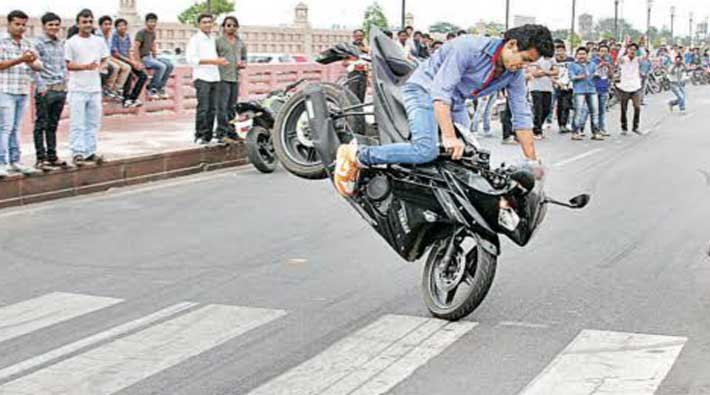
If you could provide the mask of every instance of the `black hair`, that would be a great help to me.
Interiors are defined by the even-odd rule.
[[[564,41],[560,39],[554,39],[554,41],[553,41],[555,45],[564,44]]]
[[[405,34],[409,34],[405,31],[407,30],[400,30],[399,32],[398,30],[397,36],[398,36],[404,33]]]
[[[683,60],[683,57],[681,55],[677,55],[675,58],[675,60],[679,60],[677,59]]]
[[[598,49],[605,48],[608,50],[610,50],[609,46],[606,44],[603,44],[599,45]]]
[[[565,50],[567,49],[565,44],[563,43],[558,43],[555,45],[555,49],[559,49],[561,48]]]
[[[127,25],[129,25],[128,24],[127,20],[122,18],[117,18],[114,23],[114,27],[118,28],[119,25],[123,23]]]
[[[504,36],[504,41],[516,40],[518,49],[524,51],[532,49],[536,49],[540,56],[547,58],[554,56],[554,50],[553,41],[551,33],[547,27],[540,25],[527,24],[522,26],[508,30]]]
[[[363,29],[356,29],[354,30],[353,30],[352,34],[360,33],[364,34],[365,33]]]
[[[423,33],[423,38],[430,39],[432,38],[430,34],[426,33],[424,35]]]
[[[447,34],[446,37],[447,40],[454,38],[456,38],[456,34],[455,34],[451,32]]]
[[[226,25],[227,21],[233,21],[237,28],[241,27],[237,18],[233,16],[228,16],[226,17],[225,17],[222,23],[222,25],[223,29]]]
[[[145,18],[145,22],[147,22],[151,20],[158,20],[158,18],[157,14],[151,12],[151,13],[146,14]]]
[[[438,41],[434,41],[432,44],[432,47],[434,47],[438,45],[442,45],[445,44],[441,41],[437,40]]]
[[[78,23],[80,18],[93,18],[94,16],[91,10],[89,9],[83,9],[77,14],[76,18],[76,22]]]
[[[592,41],[589,41],[585,44],[589,46],[590,45],[596,45],[596,42]]]
[[[413,27],[408,25],[409,26],[407,26],[402,30],[406,30],[405,31],[410,29],[414,30],[414,29]]]
[[[10,12],[7,16],[8,23],[12,23],[14,19],[22,19],[26,20],[29,19],[28,15],[22,11],[18,10],[15,10]]]
[[[585,54],[588,54],[588,48],[587,50],[586,46],[581,46],[576,49],[575,54],[579,54],[581,52],[585,52]]]
[[[638,44],[632,42],[632,43],[629,44],[627,48],[635,47],[637,51],[639,48]]]
[[[465,30],[460,30],[457,32],[457,36],[465,35],[469,33]]]
[[[420,31],[416,31],[412,34],[415,35],[422,35],[424,34]]]
[[[57,21],[61,23],[61,19],[57,14],[50,12],[44,14],[41,18],[41,23],[44,25],[48,24],[46,23]]]
[[[393,39],[393,35],[392,31],[386,30],[382,32],[384,33],[383,34],[391,39]]]
[[[214,18],[212,14],[208,13],[203,13],[199,14],[196,20],[197,24],[201,23],[202,20],[208,18],[214,20]]]
[[[101,16],[98,21],[99,26],[103,24],[104,22],[108,21],[113,22],[113,21],[111,17],[107,15],[103,15],[105,16]]]

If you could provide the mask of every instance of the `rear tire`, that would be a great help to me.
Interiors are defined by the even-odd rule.
[[[263,127],[258,126],[254,126],[247,134],[245,143],[248,157],[253,166],[262,173],[273,173],[278,164],[278,161],[274,151],[271,133]]]
[[[453,292],[455,293],[454,299],[450,304],[442,303],[437,286],[437,274],[439,274],[437,267],[441,262],[446,252],[448,240],[443,240],[433,245],[424,268],[422,279],[423,298],[428,309],[434,317],[451,321],[455,321],[470,315],[483,301],[492,285],[497,265],[497,257],[491,254],[484,249],[477,245],[464,257],[459,246],[452,261],[458,257],[465,260],[466,267],[463,279]],[[462,286],[466,289],[461,290],[462,295],[458,294]]]
[[[327,178],[327,173],[324,166],[317,157],[307,126],[302,124],[305,113],[305,103],[306,97],[303,91],[299,91],[289,98],[280,110],[276,119],[273,135],[273,141],[276,154],[283,167],[291,173],[301,178],[315,180]],[[324,91],[328,103],[341,109],[361,104],[358,99],[350,90],[334,84],[326,83],[321,85]],[[339,120],[335,130],[340,138],[343,135],[364,134],[366,126],[364,116],[355,116]],[[348,143],[349,138],[341,142]]]

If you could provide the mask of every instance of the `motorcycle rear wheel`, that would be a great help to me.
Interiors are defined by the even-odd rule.
[[[247,155],[251,164],[258,170],[263,173],[270,173],[274,172],[278,164],[278,161],[274,151],[271,133],[265,128],[258,126],[254,126],[248,133],[246,137],[246,145]]]
[[[497,257],[479,246],[475,246],[467,253],[458,245],[447,268],[442,267],[449,240],[441,240],[432,247],[423,271],[422,282],[423,298],[428,309],[434,317],[451,321],[456,321],[469,315],[482,303],[491,287],[495,275],[497,264]]]

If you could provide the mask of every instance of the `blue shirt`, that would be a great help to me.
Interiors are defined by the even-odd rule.
[[[114,33],[112,37],[111,42],[110,51],[112,55],[118,54],[125,58],[129,58],[129,54],[131,46],[131,39],[129,34],[125,34],[125,38],[121,38],[118,33]]]
[[[596,69],[596,65],[592,62],[588,62],[584,64],[574,62],[569,65],[569,70],[570,78],[573,83],[573,90],[574,94],[596,93],[596,88],[593,79]],[[577,76],[586,75],[586,78],[581,80],[574,80]]]
[[[65,46],[63,41],[58,39],[52,39],[44,33],[37,37],[34,44],[39,56],[39,58],[43,65],[41,72],[35,72],[35,81],[38,91],[42,92],[46,89],[47,85],[63,84],[67,82],[67,76],[68,72],[65,57]]]
[[[591,62],[596,65],[597,69],[595,73],[594,79],[594,83],[595,87],[597,93],[608,93],[610,82],[609,84],[608,74],[611,61],[611,56],[607,56],[605,60],[606,64],[601,67],[598,65],[602,64],[602,58],[599,56],[594,56]]]
[[[518,130],[532,129],[532,116],[526,90],[525,77],[522,70],[514,72],[506,71],[497,78],[493,80],[495,61],[504,42],[498,39],[465,35],[446,43],[430,58],[422,63],[407,81],[420,86],[430,93],[434,101],[440,101],[450,105],[453,112],[458,108],[465,108],[465,101],[470,98],[484,97],[502,89],[507,89],[513,120],[513,129]]]

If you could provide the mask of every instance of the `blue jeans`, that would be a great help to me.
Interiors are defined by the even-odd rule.
[[[81,156],[85,158],[96,153],[97,141],[97,134],[100,127],[102,112],[102,97],[100,92],[91,93],[87,92],[69,92],[70,119],[70,145],[72,156]]]
[[[169,61],[162,59],[157,59],[151,56],[146,56],[142,59],[147,69],[153,70],[153,77],[147,89],[152,90],[160,90],[164,89],[175,67]]]
[[[574,127],[575,132],[577,133],[583,130],[585,126],[588,115],[591,117],[592,129],[592,133],[597,133],[599,129],[598,122],[598,112],[599,110],[597,94],[595,93],[578,93],[574,95],[576,119]]]
[[[478,127],[480,123],[482,116],[483,118],[483,129],[485,134],[491,134],[491,126],[490,122],[491,114],[492,110],[495,105],[497,97],[497,92],[479,100],[479,104],[474,115],[473,121],[471,129],[474,132],[478,132]]]
[[[19,136],[20,125],[26,109],[28,100],[28,95],[23,95],[0,93],[0,165],[14,164],[20,161],[21,154]]]
[[[362,146],[358,153],[358,161],[367,166],[383,164],[422,164],[431,162],[439,156],[438,139],[438,124],[435,118],[433,107],[433,101],[430,93],[418,85],[408,83],[402,86],[401,91],[407,113],[411,135],[410,142],[390,144],[378,146]],[[470,120],[465,107],[462,103],[459,108],[452,112],[454,122],[458,123],[465,127],[469,128]]]
[[[676,99],[672,100],[670,103],[671,106],[679,106],[681,111],[685,111],[686,107],[686,100],[685,83],[680,83],[672,82],[671,85],[671,92],[675,95]]]
[[[601,131],[606,131],[606,108],[609,98],[609,92],[599,92],[598,95],[598,129]]]
[[[552,99],[550,107],[550,113],[545,121],[547,123],[552,123],[554,114],[555,112],[555,104],[557,103],[558,97],[558,90],[554,88],[552,95]]]

